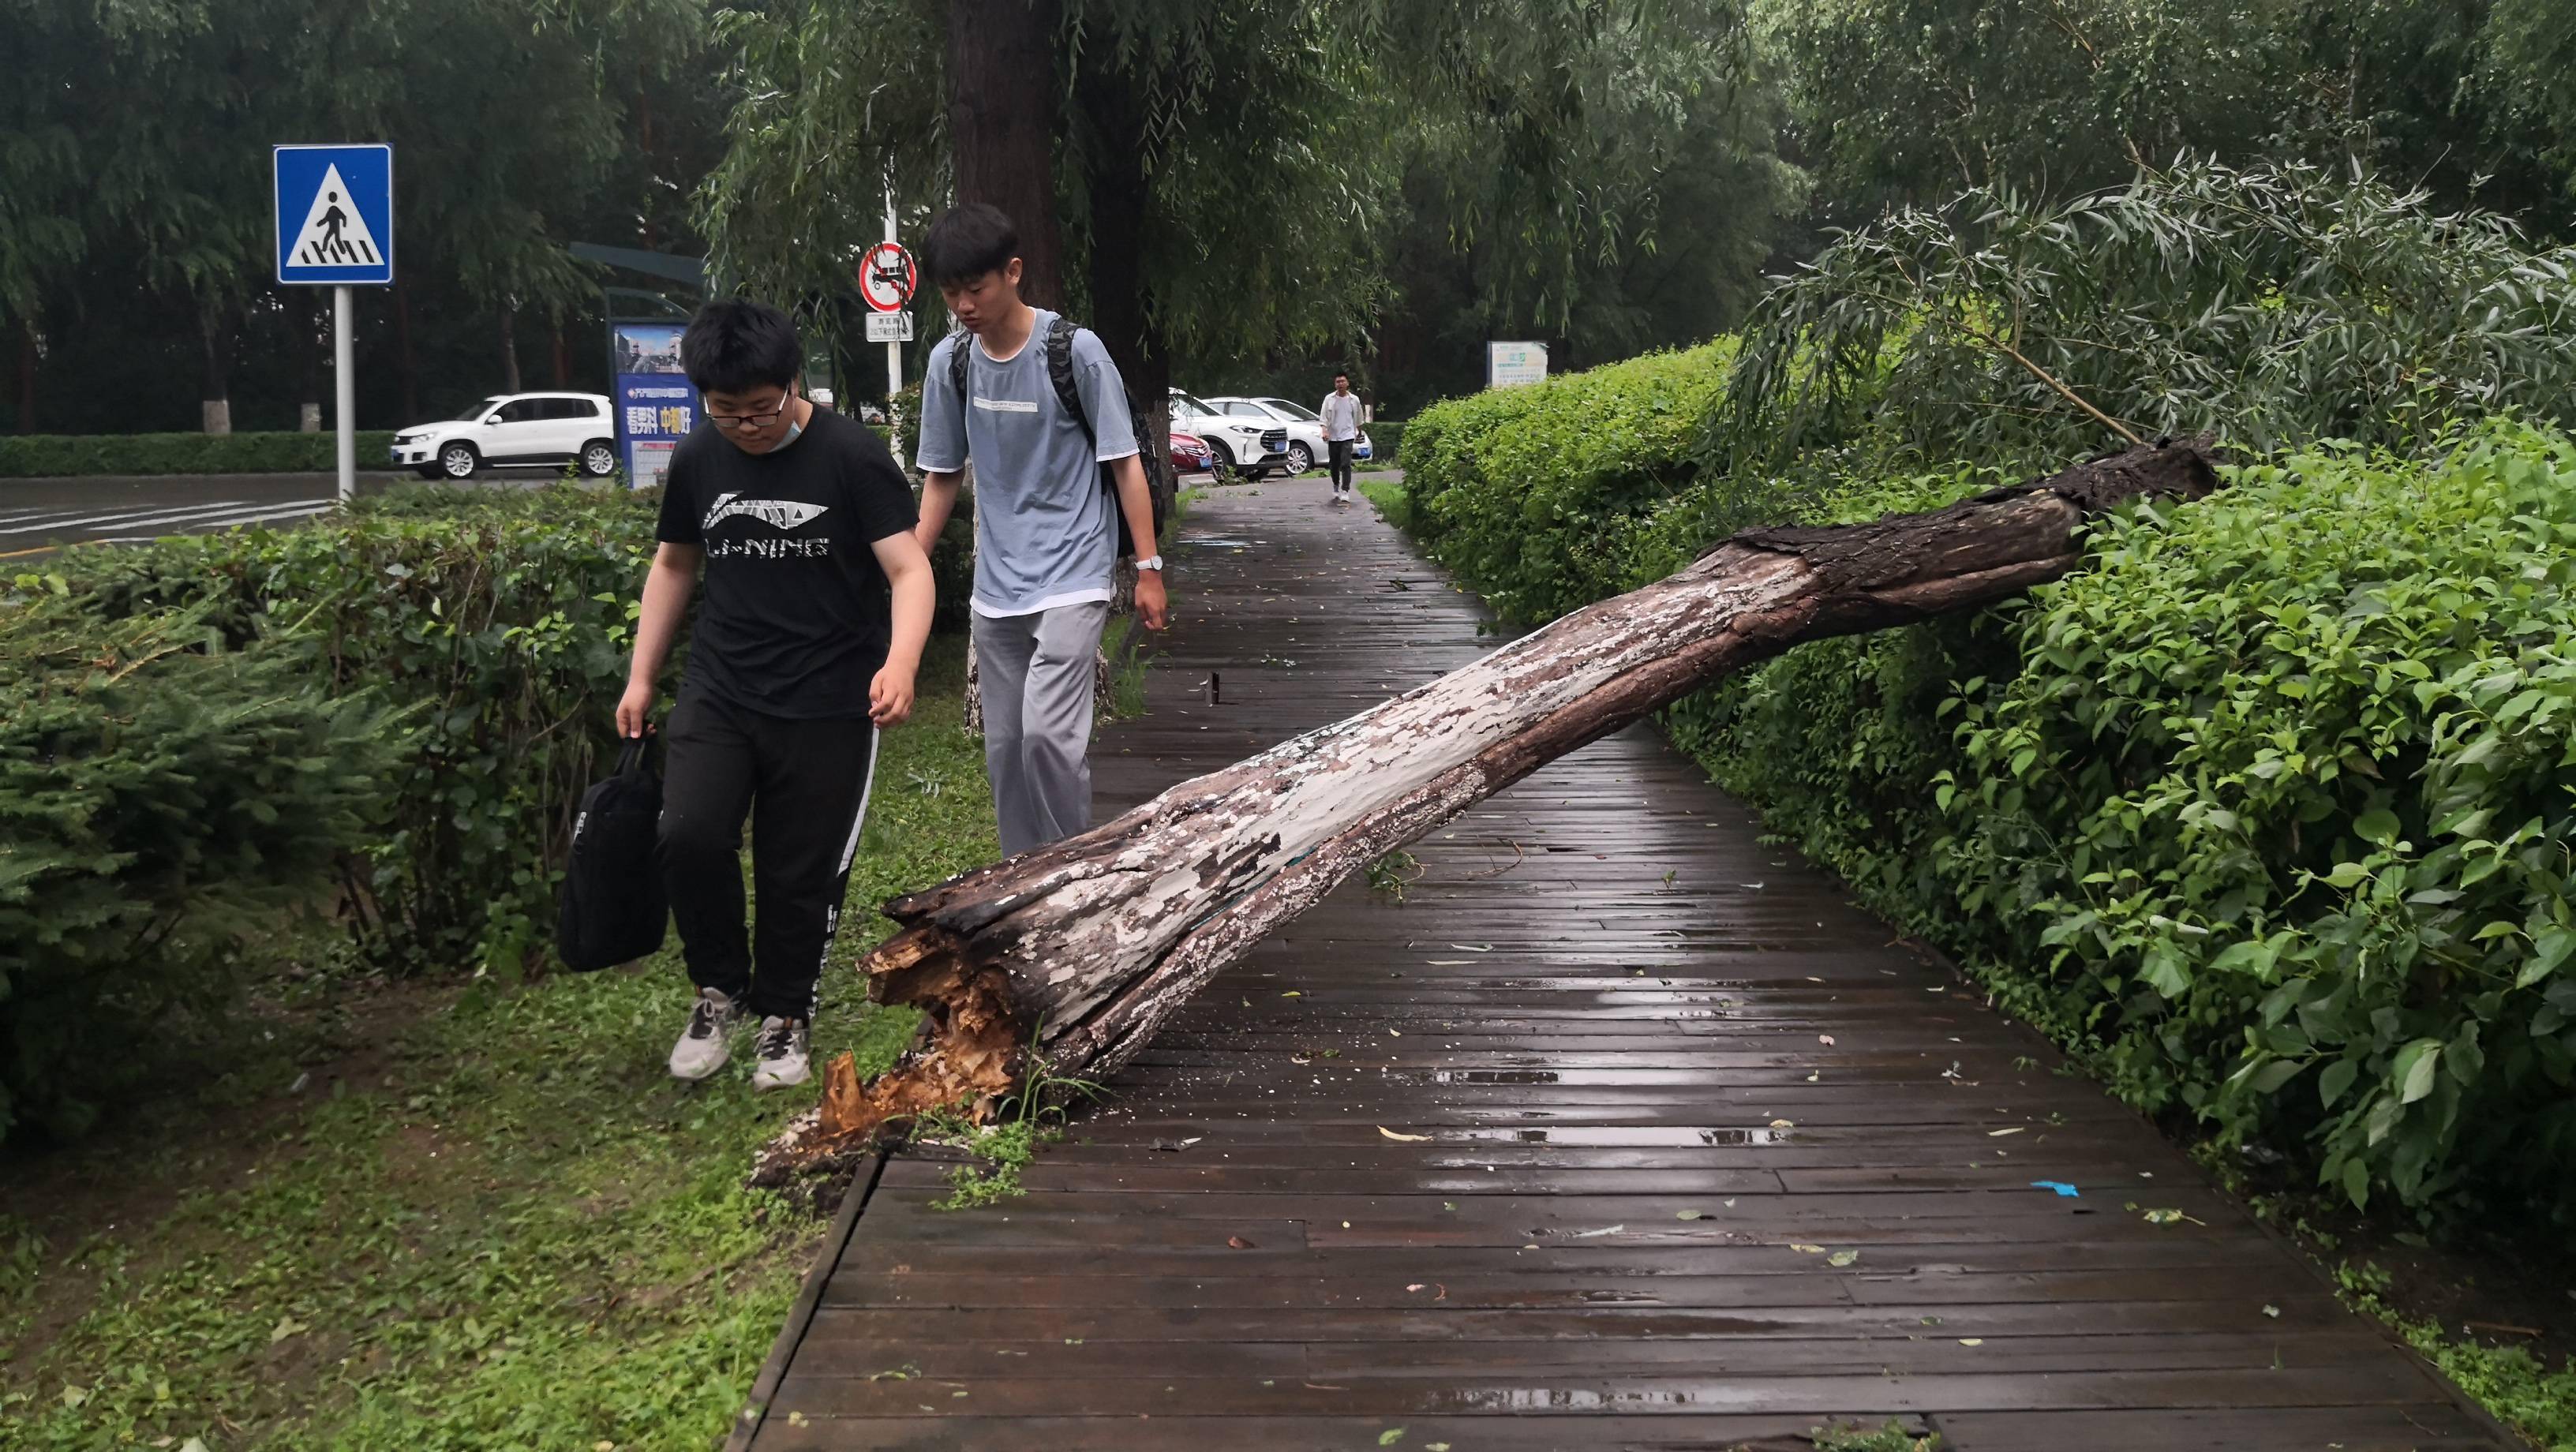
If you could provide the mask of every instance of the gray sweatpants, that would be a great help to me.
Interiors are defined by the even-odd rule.
[[[1011,856],[1081,832],[1089,825],[1091,786],[1087,755],[1094,712],[1094,662],[1109,610],[1108,602],[1093,602],[1012,617],[975,616],[973,622],[988,771],[996,807],[1002,852]]]

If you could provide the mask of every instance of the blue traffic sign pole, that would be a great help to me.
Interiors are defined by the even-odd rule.
[[[274,212],[276,223],[277,274],[280,284],[332,285],[334,292],[333,332],[338,496],[344,504],[355,498],[353,287],[390,284],[393,275],[392,158],[390,145],[280,145],[273,148]]]

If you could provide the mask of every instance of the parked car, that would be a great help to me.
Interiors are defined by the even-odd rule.
[[[1215,466],[1212,446],[1198,436],[1176,429],[1170,433],[1169,462],[1174,475],[1213,473]]]
[[[452,420],[405,428],[395,435],[390,456],[396,465],[413,468],[425,478],[468,479],[483,467],[548,466],[577,463],[586,474],[601,478],[614,472],[618,464],[609,398],[595,394],[548,392],[488,396]]]
[[[1230,415],[1176,388],[1170,393],[1171,427],[1195,435],[1211,446],[1220,469],[1234,471],[1255,480],[1289,465],[1287,429],[1268,419]]]
[[[1279,423],[1287,429],[1288,472],[1301,473],[1330,457],[1322,422],[1316,411],[1281,397],[1214,397],[1206,400],[1231,416]],[[1373,456],[1369,437],[1363,428],[1355,445],[1354,458],[1365,462]]]

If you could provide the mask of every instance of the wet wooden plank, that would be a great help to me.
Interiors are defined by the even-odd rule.
[[[760,1448],[1328,1448],[1445,1443],[1465,1449],[1787,1447],[1820,1422],[1904,1416],[1943,1431],[1955,1451],[2300,1447],[2501,1449],[2493,1429],[2238,1210],[2153,1128],[2062,1068],[2063,1058],[1878,920],[1647,733],[1624,733],[1558,762],[1416,846],[1402,903],[1350,884],[1212,986],[1024,1172],[1025,1196],[971,1212],[940,1211],[954,1155],[898,1154],[835,1261],[755,1444]],[[1175,550],[1181,621],[1146,680],[1150,715],[1106,730],[1094,762],[1103,813],[1480,656],[1474,601],[1443,587],[1368,511],[1320,508],[1305,485],[1275,483],[1202,501]]]

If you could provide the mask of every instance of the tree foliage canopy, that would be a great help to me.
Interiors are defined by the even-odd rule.
[[[2564,411],[2576,385],[2576,247],[2534,252],[2513,224],[2491,213],[2443,211],[2425,192],[2302,162],[2248,169],[2190,162],[2144,173],[2131,185],[2051,206],[1998,187],[1970,191],[1940,210],[1909,209],[1841,240],[1765,298],[1738,359],[1713,439],[1724,458],[1767,463],[1871,429],[1904,448],[1935,456],[2037,462],[2118,442],[2076,397],[2143,436],[2221,426],[2233,441],[2263,450],[2322,437],[2408,445],[2447,421],[2508,409],[2543,417]]]

